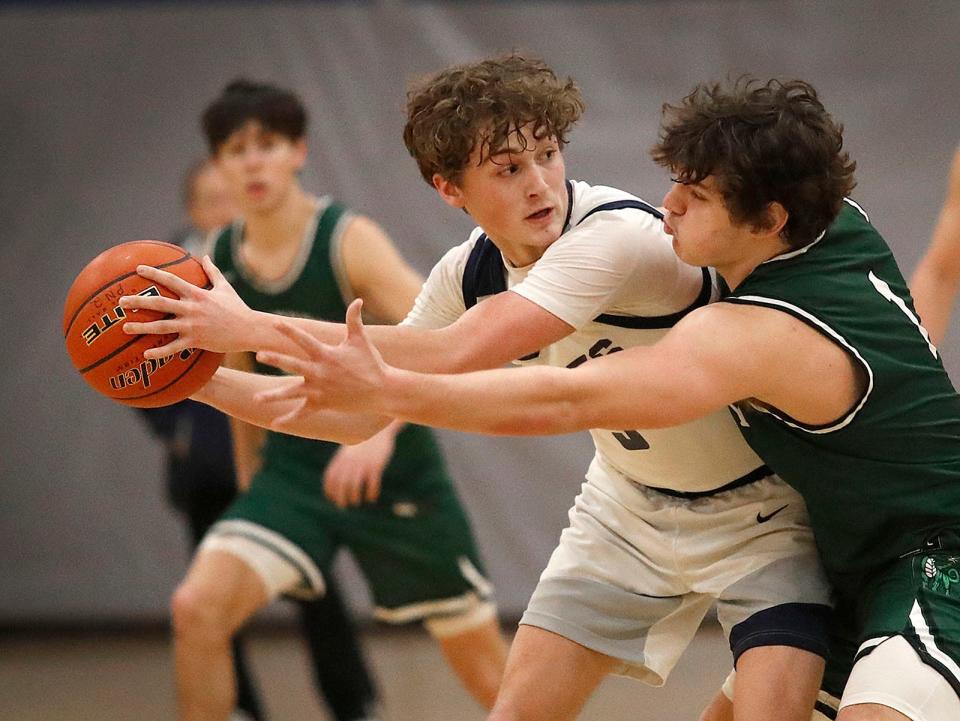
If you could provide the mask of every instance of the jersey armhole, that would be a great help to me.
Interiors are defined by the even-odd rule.
[[[856,363],[862,367],[866,375],[867,384],[860,396],[847,411],[833,421],[825,424],[815,425],[802,423],[779,409],[768,405],[750,404],[759,411],[770,414],[788,426],[813,434],[821,435],[837,431],[849,425],[866,403],[874,388],[874,376],[872,368],[855,347],[840,334],[820,319],[799,307],[778,299],[751,295],[749,296],[733,296],[725,298],[717,302],[764,307],[786,313],[809,326],[841,349]]]

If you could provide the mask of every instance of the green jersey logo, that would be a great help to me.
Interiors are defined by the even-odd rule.
[[[956,584],[960,584],[960,571],[957,567],[958,557],[948,557],[936,559],[930,556],[925,556],[922,563],[922,582],[925,588],[931,591],[942,593],[946,595],[955,595],[950,591]]]

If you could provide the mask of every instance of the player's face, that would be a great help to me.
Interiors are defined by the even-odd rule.
[[[740,225],[733,221],[713,176],[709,176],[701,182],[688,184],[675,182],[663,201],[666,214],[664,223],[666,232],[673,237],[673,247],[678,256],[687,263],[696,266],[708,266],[720,269],[741,263],[755,247],[754,230],[748,225]]]
[[[190,200],[189,214],[194,227],[204,235],[219,227],[226,225],[239,214],[226,180],[220,170],[214,164],[208,164],[199,173],[195,179]]]
[[[258,121],[252,120],[230,135],[217,151],[216,164],[223,174],[232,195],[240,205],[243,214],[265,214],[277,209],[290,195],[291,190],[297,186],[297,174],[303,167],[306,157],[306,143],[302,140],[294,141],[287,137],[264,128]]]
[[[480,150],[475,148],[460,183],[455,185],[436,176],[434,183],[444,200],[449,204],[466,210],[514,266],[525,266],[535,262],[562,233],[567,213],[568,200],[565,182],[565,166],[558,142],[553,138],[534,139],[528,127],[522,130],[526,144],[513,135],[505,148],[486,158],[478,165]]]

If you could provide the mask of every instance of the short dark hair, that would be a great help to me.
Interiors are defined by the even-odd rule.
[[[299,97],[291,91],[271,84],[255,82],[244,78],[239,78],[230,82],[216,99],[207,107],[202,116],[202,125],[211,153],[215,154],[230,135],[251,120],[257,121],[266,129],[295,141],[305,136],[307,119],[305,108]]]
[[[805,81],[773,79],[763,83],[749,76],[741,76],[732,82],[700,84],[677,105],[664,104],[659,142],[651,151],[656,163],[670,169],[680,183],[696,183],[713,174],[733,220],[759,228],[767,225],[769,203],[778,202],[787,210],[788,219],[781,236],[792,248],[811,242],[837,217],[843,200],[855,186],[854,172],[856,165],[843,148],[843,126],[832,119],[822,104],[815,89]]]
[[[541,59],[512,54],[448,68],[412,87],[407,93],[407,121],[403,134],[406,147],[417,163],[422,176],[431,185],[434,174],[458,183],[475,147],[480,144],[480,161],[502,149],[513,135],[522,141],[521,128],[531,124],[533,138],[555,137],[562,148],[566,144],[568,132],[584,111],[584,104],[578,88],[571,78],[559,78]]]

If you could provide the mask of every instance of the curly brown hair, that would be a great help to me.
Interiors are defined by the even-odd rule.
[[[769,204],[777,201],[787,210],[788,220],[780,236],[793,248],[813,241],[836,217],[844,199],[855,186],[854,172],[856,165],[843,149],[843,126],[835,122],[824,108],[815,89],[805,81],[772,79],[764,83],[746,75],[731,82],[700,84],[677,105],[664,104],[660,136],[651,153],[656,163],[670,169],[680,183],[696,183],[713,174],[733,221],[758,228],[767,227]]]
[[[584,110],[584,104],[578,87],[571,78],[560,79],[541,59],[525,57],[515,53],[474,63],[450,67],[412,87],[407,94],[407,121],[403,134],[406,147],[417,162],[422,176],[431,185],[435,174],[454,182],[459,182],[475,147],[480,146],[480,162],[505,147],[512,135],[518,139],[522,149],[526,147],[521,129],[532,124],[532,136],[537,140],[547,137],[554,137],[563,148],[567,141],[567,134]]]

